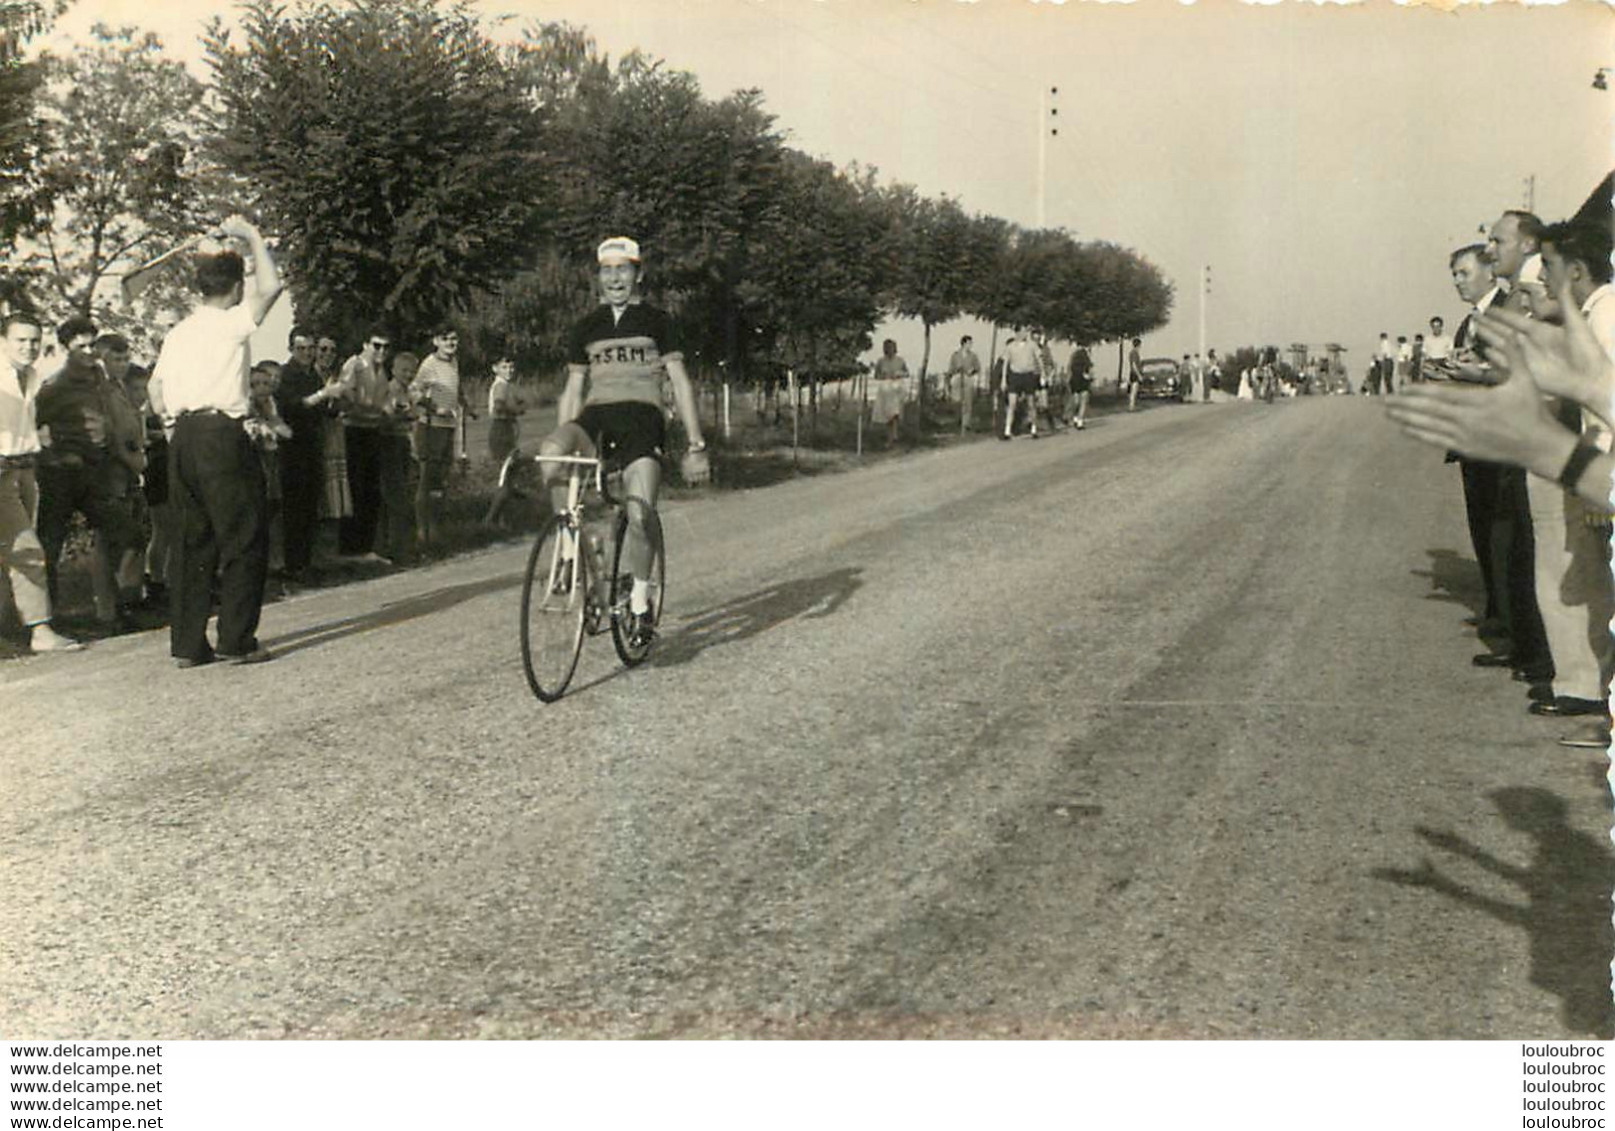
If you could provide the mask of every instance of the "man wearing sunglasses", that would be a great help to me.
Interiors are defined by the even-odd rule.
[[[338,552],[345,556],[380,560],[373,554],[380,513],[384,427],[391,398],[385,358],[391,343],[386,332],[376,328],[367,336],[359,353],[345,361],[339,380],[342,402],[348,476],[354,513],[341,521]]]

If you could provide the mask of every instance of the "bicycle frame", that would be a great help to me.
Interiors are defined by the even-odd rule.
[[[665,591],[665,564],[659,523],[649,503],[616,497],[607,485],[614,475],[600,457],[568,455],[525,455],[512,451],[500,470],[499,489],[507,492],[517,465],[527,462],[566,468],[565,504],[544,522],[529,558],[522,599],[522,651],[529,684],[541,701],[554,702],[569,684],[585,637],[609,630],[618,656],[629,668],[643,662],[649,652]],[[649,613],[630,613],[631,592],[640,584],[638,578],[622,571],[631,502],[647,508],[653,559]],[[576,619],[577,635],[571,638],[569,666],[563,653],[532,645],[533,611],[545,611]],[[542,653],[544,665],[557,658],[563,662],[552,671],[554,681],[536,673],[534,657]],[[561,607],[551,607],[551,597],[562,597]],[[556,642],[548,629],[538,634]],[[541,595],[534,605],[534,592]]]

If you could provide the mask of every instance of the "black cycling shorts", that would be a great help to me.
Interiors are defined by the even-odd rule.
[[[624,468],[641,458],[660,458],[666,445],[666,418],[661,407],[642,402],[614,402],[587,406],[575,422],[588,434],[595,444],[598,455],[611,464]]]
[[[1012,394],[1021,395],[1034,393],[1038,390],[1040,383],[1039,375],[1034,372],[1023,373],[1011,371],[1007,378],[1007,391]]]

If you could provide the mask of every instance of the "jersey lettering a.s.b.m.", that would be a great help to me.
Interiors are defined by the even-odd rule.
[[[586,367],[588,375],[586,405],[633,402],[661,405],[667,360],[683,358],[672,319],[663,311],[639,302],[628,306],[618,320],[609,305],[600,305],[574,327],[568,358],[569,364]]]

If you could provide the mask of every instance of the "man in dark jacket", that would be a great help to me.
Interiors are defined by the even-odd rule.
[[[41,386],[36,405],[38,425],[49,445],[38,469],[39,501],[37,531],[44,549],[52,607],[59,607],[58,561],[75,512],[83,514],[90,528],[105,540],[108,561],[118,562],[119,604],[138,602],[143,535],[129,503],[130,468],[137,455],[143,460],[143,428],[121,389],[114,389],[93,351],[97,328],[89,318],[75,315],[58,327],[57,338],[66,351],[65,364]],[[115,610],[103,610],[102,620],[122,619]],[[134,577],[132,594],[127,589],[129,577]]]

